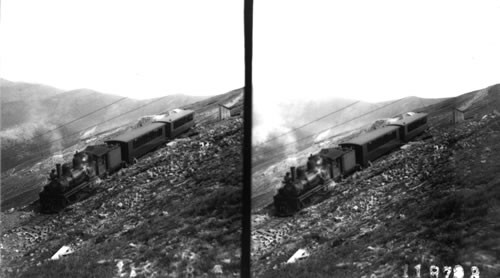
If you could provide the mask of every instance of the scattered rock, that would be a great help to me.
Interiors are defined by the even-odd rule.
[[[310,254],[307,250],[303,249],[298,249],[287,261],[286,263],[288,264],[290,263],[294,263],[298,261],[306,258],[310,256]]]
[[[215,274],[223,274],[222,265],[216,265],[212,268],[211,272]]]
[[[49,259],[52,260],[57,260],[64,256],[68,255],[74,252],[74,250],[69,246],[63,246]]]

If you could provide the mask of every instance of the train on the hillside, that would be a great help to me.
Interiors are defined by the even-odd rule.
[[[287,172],[284,178],[282,186],[274,197],[274,206],[277,214],[283,216],[292,215],[303,208],[307,199],[321,191],[332,181],[337,181],[364,167],[370,166],[371,162],[377,159],[423,133],[428,127],[427,120],[429,114],[409,112],[399,116],[382,127],[360,135],[343,143],[340,143],[338,147],[322,149],[319,153],[310,156],[306,164],[299,167],[291,167],[290,172]]]
[[[105,144],[87,146],[83,151],[75,153],[72,162],[68,162],[63,164],[56,164],[56,168],[51,171],[49,183],[43,187],[43,189],[39,194],[41,212],[58,212],[68,205],[74,196],[85,188],[89,186],[91,180],[111,174],[117,171],[125,165],[132,164],[134,160],[187,131],[194,126],[194,111],[188,110],[175,109],[161,118],[154,121],[150,124],[130,131],[105,141]]]

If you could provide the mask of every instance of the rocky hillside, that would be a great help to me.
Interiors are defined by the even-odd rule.
[[[498,172],[500,166],[500,112],[483,103],[497,103],[500,96],[495,90],[489,89],[485,94],[472,100],[469,107],[477,115],[455,125],[443,124],[444,115],[432,112],[427,139],[413,142],[382,158],[366,169],[337,184],[310,206],[293,217],[277,218],[269,210],[261,210],[253,215],[252,256],[254,277],[404,277],[405,272],[410,277],[417,277],[416,267],[422,277],[430,277],[430,266],[439,266],[440,277],[445,277],[445,266],[461,265],[465,271],[465,277],[470,277],[477,266],[481,277],[500,277],[500,176]],[[298,250],[302,251],[303,260],[293,263],[285,263]],[[463,103],[459,96],[452,105]],[[445,108],[442,112],[450,116],[451,111]]]
[[[241,152],[242,118],[232,118],[223,121],[199,124],[194,128],[197,135],[175,140],[141,158],[139,162],[102,181],[95,184],[87,199],[72,205],[57,215],[41,215],[36,211],[37,205],[28,206],[22,210],[3,214],[2,221],[1,269],[2,277],[198,277],[206,275],[210,277],[231,277],[239,274],[240,254],[242,167]],[[63,246],[69,247],[72,253],[58,260],[49,260]]]

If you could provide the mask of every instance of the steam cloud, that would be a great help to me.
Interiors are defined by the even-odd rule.
[[[257,107],[257,108],[254,114],[255,123],[252,132],[254,149],[258,152],[262,152],[262,148],[272,148],[277,150],[280,149],[287,154],[293,154],[297,152],[297,140],[296,136],[293,132],[289,132],[292,130],[288,125],[285,118],[283,109],[278,105],[273,105],[272,109],[266,109],[266,107]],[[280,136],[285,133],[287,135]],[[265,142],[270,139],[272,141]],[[272,139],[276,137],[279,138]]]
[[[28,122],[21,125],[16,126],[0,131],[0,139],[2,143],[2,149],[11,147],[18,144],[23,144],[32,143],[33,140],[40,140],[42,143],[42,138],[46,141],[51,141],[50,150],[52,152],[58,151],[62,149],[62,144],[61,140],[62,136],[59,130],[55,130],[47,134],[42,137],[37,137],[44,133],[57,127],[56,125],[50,123],[44,122]],[[47,146],[40,143],[40,148],[46,151]]]
[[[29,111],[25,121],[21,124],[1,130],[0,133],[1,146],[2,150],[14,147],[14,146],[18,145],[34,143],[40,143],[40,151],[44,152],[48,150],[53,153],[63,150],[62,139],[63,135],[60,129],[54,129],[58,127],[51,118],[49,110],[48,112],[40,102],[40,99],[34,99],[27,105],[30,105]],[[51,130],[52,131],[42,136],[39,136]],[[50,142],[50,145],[47,145],[46,142]],[[20,115],[12,115],[16,117]]]

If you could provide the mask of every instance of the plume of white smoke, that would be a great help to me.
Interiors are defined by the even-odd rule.
[[[2,146],[6,146],[14,143],[25,142],[32,139],[34,136],[36,131],[40,128],[38,124],[32,123],[28,123],[21,125],[17,125],[4,130],[0,131],[0,137],[2,141]]]
[[[52,124],[42,121],[30,121],[21,125],[17,125],[0,131],[0,136],[2,143],[2,147],[7,147],[13,144],[22,143],[28,143],[33,140],[38,140],[42,138],[48,138],[50,141],[62,138],[58,130],[51,131],[52,135],[48,134],[40,136],[50,130],[56,129],[56,126]]]
[[[58,151],[54,153],[50,159],[51,161],[51,165],[54,165],[58,163],[63,164],[64,162],[64,156],[62,152],[63,151]]]
[[[32,143],[39,144],[38,152],[47,154],[48,150],[51,153],[62,150],[62,137],[61,130],[56,128],[59,127],[52,122],[50,115],[51,111],[47,111],[41,104],[39,99],[35,99],[26,105],[30,105],[28,114],[24,123],[1,130],[0,135],[1,145],[2,149],[8,148],[20,144],[28,144]],[[20,117],[22,115],[11,115]]]
[[[280,149],[286,154],[291,155],[297,153],[297,140],[290,128],[278,125],[263,124],[254,128],[253,132],[255,140],[254,142],[263,144],[259,146],[266,147],[273,147],[276,151]],[[266,140],[271,140],[267,143]],[[282,136],[282,134],[286,134]]]
[[[252,132],[252,144],[254,145],[255,155],[265,158],[266,154],[261,152],[263,148],[273,148],[273,152],[270,156],[275,155],[274,150],[278,151],[280,150],[291,157],[298,151],[297,146],[297,139],[291,128],[288,125],[284,116],[283,106],[275,102],[270,101],[268,102],[260,102],[258,106],[254,106],[255,108],[253,115],[254,119],[254,124]]]
[[[46,134],[50,136],[50,140],[49,142],[51,146],[50,147],[50,153],[52,153],[61,152],[63,149],[63,136],[59,130],[59,129],[53,131],[48,134]]]

